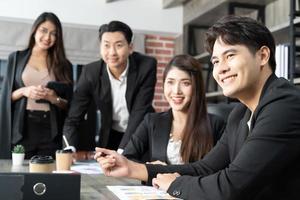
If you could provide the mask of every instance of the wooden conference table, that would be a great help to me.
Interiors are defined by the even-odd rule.
[[[107,189],[106,185],[140,185],[140,182],[136,180],[121,178],[106,177],[105,175],[101,174],[81,174],[81,186],[80,199],[83,200],[100,200],[98,199],[105,200],[118,200],[118,199],[111,191]],[[24,166],[17,167],[13,167],[11,164],[11,160],[0,160],[0,172],[29,172],[29,162],[27,161],[22,165]]]

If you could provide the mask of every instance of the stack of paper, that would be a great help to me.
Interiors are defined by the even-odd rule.
[[[119,199],[124,200],[144,200],[163,199],[176,199],[178,200],[178,198],[173,197],[161,190],[157,189],[153,187],[147,186],[107,186],[107,188],[115,194]]]

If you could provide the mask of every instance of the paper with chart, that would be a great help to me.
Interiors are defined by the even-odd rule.
[[[157,189],[153,187],[147,186],[107,186],[107,188],[115,194],[119,199],[124,200],[140,200],[167,199],[175,199],[179,200],[180,199],[171,196],[165,192],[161,190]]]
[[[103,172],[99,164],[100,163],[94,162],[75,162],[74,165],[71,166],[71,170],[74,171],[78,172],[82,174],[103,174]]]

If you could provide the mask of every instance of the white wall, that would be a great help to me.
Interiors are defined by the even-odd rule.
[[[25,19],[34,20],[41,12],[48,11],[55,12],[63,23],[67,23],[87,25],[98,26],[104,23],[106,23],[112,20],[119,20],[125,22],[133,29],[138,32],[147,32],[170,33],[178,35],[182,33],[183,19],[183,10],[182,6],[168,9],[162,9],[162,0],[120,0],[110,3],[105,3],[105,0],[0,0],[0,16],[4,17]]]
[[[63,32],[65,48],[67,55],[68,59],[74,64],[86,64],[92,61],[99,59],[99,51],[98,27],[88,27],[79,25],[77,26],[63,26]],[[0,59],[7,59],[7,57],[11,52],[24,49],[27,46],[31,28],[32,26],[32,21],[28,22],[20,22],[13,20],[4,19],[3,17],[0,17]],[[144,44],[144,34],[140,33],[134,33],[134,41],[133,39],[134,50],[139,52],[144,53],[145,49]]]

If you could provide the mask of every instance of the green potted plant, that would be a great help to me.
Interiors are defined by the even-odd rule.
[[[25,154],[25,149],[23,145],[15,145],[12,151],[12,164],[15,165],[22,165],[24,160]]]

